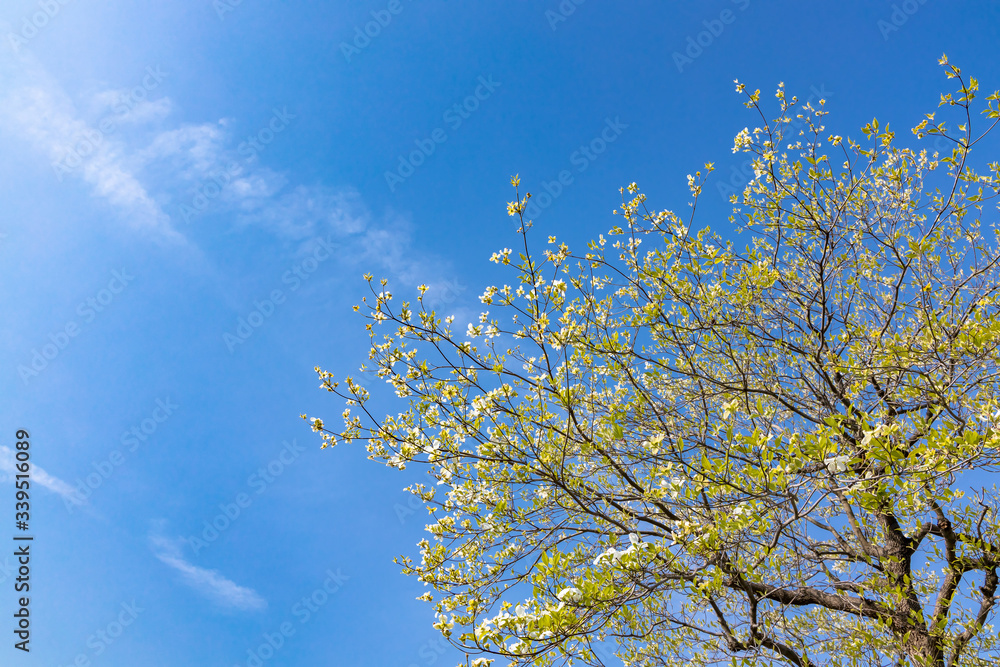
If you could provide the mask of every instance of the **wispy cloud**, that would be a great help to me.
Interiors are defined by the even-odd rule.
[[[338,259],[341,268],[350,271],[380,273],[411,286],[424,281],[436,293],[438,285],[455,284],[444,277],[450,266],[445,260],[415,251],[413,244],[413,226],[408,217],[387,208],[379,217],[369,209],[356,189],[348,187],[334,188],[317,184],[297,186],[278,194],[263,187],[256,193],[232,194],[240,200],[235,202],[242,211],[238,218],[238,224],[262,227],[279,237],[295,241],[330,235],[336,237],[343,251]]]
[[[128,163],[122,143],[83,118],[70,98],[33,56],[27,53],[17,55],[4,51],[0,68],[6,80],[0,98],[0,119],[3,125],[13,129],[31,143],[54,165],[65,159],[74,146],[86,144],[88,155],[73,173],[90,185],[94,193],[118,209],[128,223],[137,228],[153,231],[162,239],[177,241],[183,239],[171,226],[169,218],[139,180]]]
[[[36,464],[31,463],[31,480],[37,484],[61,496],[66,500],[77,504],[84,502],[73,488],[69,484],[50,474]],[[12,477],[18,473],[16,466],[15,452],[8,447],[0,445],[0,470]]]
[[[240,223],[260,226],[270,230],[277,235],[291,239],[300,239],[333,232],[339,236],[345,237],[362,232],[368,226],[370,216],[357,191],[351,188],[334,189],[320,185],[310,186],[300,185],[277,196],[272,192],[262,191],[260,197],[248,192],[242,197],[241,208],[245,211],[240,217]]]
[[[132,124],[146,124],[165,119],[175,109],[172,101],[168,96],[155,99],[136,99],[133,89],[123,88],[113,89],[99,88],[89,95],[88,110],[92,116],[114,114],[118,122]]]
[[[421,282],[432,286],[431,300],[437,292],[455,294],[437,286],[452,284],[448,262],[415,248],[410,219],[390,209],[374,215],[354,188],[312,184],[294,184],[293,175],[263,165],[266,154],[238,143],[228,118],[197,124],[171,124],[172,101],[161,94],[159,79],[170,77],[152,66],[137,76],[147,91],[140,98],[128,88],[100,86],[71,97],[30,53],[14,54],[0,50],[0,79],[7,79],[0,93],[0,125],[31,144],[56,170],[54,178],[79,178],[90,185],[93,193],[115,207],[127,222],[159,238],[183,242],[197,230],[196,221],[209,212],[227,215],[235,228],[257,227],[284,241],[305,242],[317,236],[335,235],[344,251],[337,261],[346,271],[371,271],[412,287]],[[71,169],[56,169],[80,146],[87,150]],[[290,126],[296,116],[282,109],[281,122]],[[114,119],[114,130],[102,131],[102,120]],[[273,116],[265,125],[269,130],[278,116]]]
[[[149,539],[154,554],[160,561],[179,572],[183,581],[205,597],[224,607],[245,611],[259,611],[267,608],[267,602],[253,589],[241,586],[228,579],[217,571],[199,567],[189,562],[183,557],[181,549],[182,539],[173,540],[154,534]]]
[[[225,120],[217,123],[207,123],[185,126],[161,131],[155,135],[147,147],[137,151],[137,158],[144,164],[156,161],[165,161],[176,170],[175,177],[190,180],[202,179],[214,168],[218,167],[222,159],[223,145],[226,137]]]

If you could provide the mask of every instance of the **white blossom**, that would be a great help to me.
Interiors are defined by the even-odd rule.
[[[561,601],[578,602],[583,599],[583,594],[580,589],[573,587],[568,587],[559,592],[556,597]]]
[[[846,472],[848,468],[848,462],[850,461],[850,457],[845,455],[841,455],[828,458],[824,461],[829,472],[834,474],[839,473]]]

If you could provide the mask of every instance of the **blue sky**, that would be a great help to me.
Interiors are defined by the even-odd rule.
[[[742,177],[731,138],[752,120],[733,88],[734,78],[769,92],[782,80],[791,94],[826,98],[829,130],[852,136],[874,115],[905,133],[947,88],[935,60],[943,53],[991,90],[1000,86],[1000,7],[991,2],[846,0],[841,2],[521,0],[501,3],[396,0],[268,3],[251,0],[109,3],[5,0],[0,11],[0,222],[2,399],[0,515],[13,526],[12,451],[16,429],[30,430],[35,471],[32,505],[32,652],[26,657],[10,641],[14,558],[0,556],[1,664],[141,666],[234,665],[454,666],[460,657],[442,647],[420,584],[399,574],[392,556],[413,553],[424,523],[401,490],[413,477],[368,462],[361,449],[322,450],[300,413],[335,419],[343,407],[318,387],[314,365],[343,374],[368,356],[362,319],[350,311],[366,290],[362,273],[386,276],[401,295],[426,282],[429,302],[460,320],[476,316],[483,287],[504,279],[487,258],[517,240],[506,210],[512,173],[534,194],[558,192],[535,217],[537,234],[554,234],[576,247],[612,226],[620,187],[636,180],[657,208],[679,208],[686,199],[686,174],[715,161],[699,220],[725,230],[727,208],[718,184]],[[560,191],[552,184],[565,169],[573,178]]]

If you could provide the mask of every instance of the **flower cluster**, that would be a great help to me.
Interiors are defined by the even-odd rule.
[[[732,152],[736,153],[747,148],[753,144],[753,140],[750,134],[748,126],[746,127],[735,136]]]
[[[633,533],[628,536],[630,541],[630,545],[627,549],[619,550],[613,547],[598,555],[594,562],[594,566],[599,567],[609,563],[613,566],[617,566],[621,563],[628,567],[638,567],[640,563],[637,555],[644,550],[649,549],[654,545],[642,541],[637,534]]]

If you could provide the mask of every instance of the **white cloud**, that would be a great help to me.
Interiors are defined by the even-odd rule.
[[[443,276],[447,262],[414,252],[412,224],[406,217],[388,209],[379,219],[366,206],[357,190],[353,188],[333,188],[323,185],[299,186],[278,194],[273,188],[262,185],[254,192],[233,193],[233,203],[244,211],[238,218],[239,224],[259,226],[280,237],[295,241],[333,234],[343,251],[337,256],[341,269],[376,272],[385,272],[386,276],[412,286],[422,282],[429,285],[428,300],[440,304],[452,303],[465,288]]]
[[[245,611],[259,611],[267,608],[267,602],[253,589],[241,586],[228,579],[217,571],[203,568],[194,565],[182,557],[180,546],[182,540],[172,540],[156,535],[150,535],[150,541],[154,555],[162,562],[179,572],[183,581],[204,596],[222,606]]]
[[[129,89],[100,89],[91,94],[89,98],[89,111],[91,115],[104,117],[113,113],[118,122],[137,124],[149,123],[165,119],[175,108],[169,97],[137,100]]]
[[[168,126],[173,103],[159,92],[160,68],[148,68],[139,80],[153,82],[152,72],[157,72],[156,85],[137,97],[136,88],[105,87],[79,94],[82,112],[60,85],[30,54],[0,54],[0,79],[8,79],[0,90],[0,127],[26,140],[54,166],[53,187],[57,178],[79,178],[90,185],[93,193],[115,207],[129,223],[160,238],[183,242],[199,215],[229,213],[235,227],[258,226],[282,240],[298,242],[333,233],[343,250],[337,261],[343,269],[375,272],[412,287],[421,281],[433,287],[428,299],[450,304],[457,292],[446,279],[447,263],[414,250],[411,222],[390,209],[375,217],[354,188],[299,184],[289,189],[290,175],[266,167],[260,162],[267,154],[239,150],[226,118],[209,123]],[[55,168],[75,153],[77,158],[72,168]],[[101,120],[114,119],[114,130],[101,132]]]
[[[240,218],[241,223],[261,226],[282,237],[296,240],[332,232],[343,238],[366,230],[370,216],[357,191],[349,188],[333,189],[319,185],[309,186],[300,185],[276,197],[272,191],[265,191],[261,197],[248,193],[240,206],[247,211]]]
[[[50,474],[33,462],[30,467],[31,481],[61,496],[66,500],[76,504],[85,502],[69,484]],[[0,470],[9,475],[12,479],[19,472],[16,467],[16,452],[5,446],[0,446]]]
[[[203,179],[213,168],[217,168],[222,161],[223,146],[226,136],[224,129],[224,121],[214,124],[188,125],[160,132],[147,147],[137,152],[137,158],[145,163],[161,160],[170,159],[173,166],[180,169],[178,176],[189,179]]]
[[[128,223],[134,227],[155,232],[159,238],[178,241],[182,238],[172,227],[169,219],[129,167],[121,142],[82,118],[67,94],[34,58],[27,54],[16,56],[8,52],[0,66],[6,80],[0,96],[0,125],[11,129],[34,145],[44,157],[52,161],[55,177],[62,178],[67,174],[80,177],[91,186],[95,194],[104,198],[119,210]],[[75,163],[75,157],[84,154],[77,168],[65,168],[67,157]]]
[[[250,173],[242,171],[233,179],[226,189],[224,196],[227,202],[243,211],[252,211],[261,206],[265,200],[274,196],[287,185],[288,180],[286,176],[273,171],[265,166]]]

